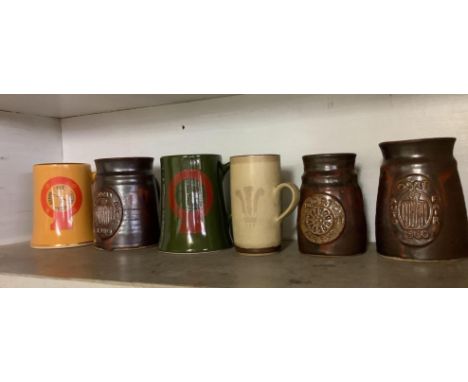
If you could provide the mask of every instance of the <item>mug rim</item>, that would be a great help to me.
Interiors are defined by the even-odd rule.
[[[96,161],[117,161],[121,160],[138,159],[144,159],[142,160],[150,159],[154,160],[154,157],[144,156],[137,156],[133,157],[129,156],[124,156],[126,157],[112,157],[98,158],[93,160]]]
[[[445,136],[443,137],[438,137],[420,138],[410,139],[400,140],[384,141],[379,143],[379,146],[387,146],[397,144],[406,144],[417,143],[443,141],[447,142],[456,141],[456,137],[449,137]]]
[[[89,163],[73,162],[46,162],[44,163],[38,163],[33,165],[34,167],[39,166],[90,166],[90,164]]]
[[[348,152],[338,152],[334,153],[313,154],[311,154],[303,155],[302,159],[304,160],[311,159],[321,159],[340,158],[350,158],[354,157],[354,159],[357,155],[356,153]]]
[[[179,158],[200,157],[205,156],[205,157],[209,156],[210,157],[221,157],[221,154],[176,154],[174,155],[169,155],[161,156],[160,159]]]
[[[273,157],[277,158],[280,157],[280,154],[246,154],[244,155],[239,155],[231,156],[230,159],[243,158],[248,158],[269,157]]]

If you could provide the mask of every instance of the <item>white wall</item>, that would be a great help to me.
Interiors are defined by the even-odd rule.
[[[60,123],[58,119],[39,117],[6,112],[0,112],[0,245],[29,240],[31,235],[32,227],[32,167],[34,163],[62,161],[62,148]]]
[[[468,191],[468,96],[353,96],[279,95],[275,96],[243,95],[204,101],[63,119],[62,125],[64,161],[91,162],[98,157],[121,156],[154,156],[158,165],[160,156],[170,154],[197,153],[220,153],[226,161],[231,155],[254,153],[281,153],[285,179],[292,179],[300,186],[302,170],[302,155],[307,154],[333,152],[355,152],[360,170],[360,181],[364,195],[370,235],[370,240],[374,241],[374,216],[381,155],[378,145],[381,141],[424,137],[453,136],[458,138],[455,151],[464,187]],[[295,232],[295,216],[288,219],[284,226],[285,237],[292,237]]]

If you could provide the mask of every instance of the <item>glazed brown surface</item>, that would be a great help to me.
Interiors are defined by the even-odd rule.
[[[380,144],[384,159],[381,169],[376,215],[376,236],[378,252],[384,255],[408,259],[429,260],[439,260],[466,257],[468,253],[468,228],[465,203],[457,167],[457,163],[453,156],[454,138],[435,138],[407,141],[384,142]]]
[[[302,178],[301,194],[297,224],[298,230],[298,240],[299,250],[303,253],[329,255],[352,255],[365,252],[367,243],[367,232],[362,193],[357,182],[357,177],[354,166],[356,154],[324,154],[303,156],[304,168],[304,174]]]

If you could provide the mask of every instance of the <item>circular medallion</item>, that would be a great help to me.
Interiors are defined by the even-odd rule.
[[[123,209],[121,200],[117,193],[111,189],[107,189],[96,192],[94,206],[94,233],[102,239],[106,239],[114,235],[118,230],[121,224],[123,216]]]
[[[329,243],[337,239],[343,231],[345,224],[345,213],[343,208],[337,198],[327,194],[315,194],[306,198],[301,208],[300,215],[300,225],[302,232],[307,239],[313,243],[318,244],[324,244]]]

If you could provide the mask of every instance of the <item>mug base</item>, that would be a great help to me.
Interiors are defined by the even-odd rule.
[[[430,259],[432,258],[425,259],[421,259],[405,257],[402,257],[394,255],[390,255],[379,253],[378,252],[378,256],[382,258],[387,259],[394,261],[401,262],[406,262],[411,263],[409,262],[420,263],[429,263],[448,262],[452,262],[461,260],[465,260],[466,262],[466,256],[464,257],[452,257],[444,259]]]
[[[281,245],[275,247],[259,248],[244,248],[236,246],[235,247],[236,251],[241,255],[248,256],[265,256],[274,254],[280,251],[281,249]]]
[[[103,246],[97,245],[95,241],[93,244],[96,249],[105,251],[109,251],[113,252],[114,251],[129,251],[146,248],[153,248],[157,249],[157,244],[136,245],[134,246],[125,246],[117,247],[119,246],[107,248]]]
[[[185,255],[209,253],[215,253],[221,251],[227,250],[233,247],[225,247],[227,248],[213,249],[192,250],[182,251],[174,251],[164,250],[160,248],[158,248],[158,252],[165,254]]]
[[[88,241],[90,242],[86,242],[74,244],[65,244],[45,245],[41,245],[33,244],[32,242],[30,243],[30,247],[34,249],[53,249],[68,248],[77,247],[88,246],[93,244],[93,241]]]

